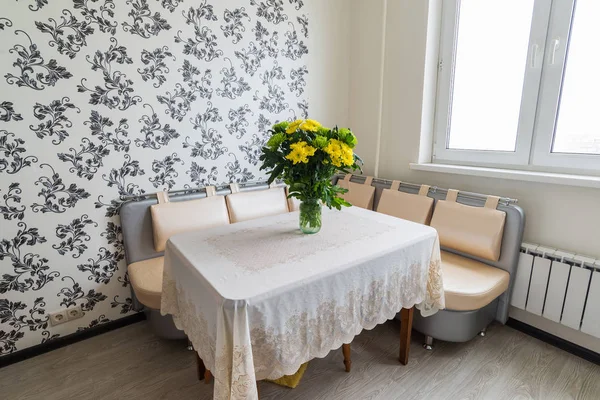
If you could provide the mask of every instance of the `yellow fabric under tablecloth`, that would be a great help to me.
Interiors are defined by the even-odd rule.
[[[269,380],[269,381],[281,386],[292,388],[297,387],[305,372],[307,368],[308,363],[306,363],[301,365],[298,371],[293,375],[287,375],[275,380]]]

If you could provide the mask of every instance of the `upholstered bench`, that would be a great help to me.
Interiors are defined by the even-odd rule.
[[[524,224],[524,215],[520,208],[512,204],[500,204],[498,198],[480,195],[460,194],[456,191],[444,191],[424,185],[402,184],[398,181],[391,182],[365,177],[347,175],[336,182],[349,190],[345,195],[346,200],[356,205],[415,222],[431,225],[438,230],[442,247],[442,266],[446,296],[446,309],[427,319],[415,314],[414,328],[426,335],[429,348],[433,338],[450,341],[467,341],[482,331],[494,318],[504,324],[508,316],[508,301],[514,279]],[[252,185],[240,188],[236,183],[218,191],[210,187],[204,192],[176,195],[170,199],[163,193],[157,193],[158,199],[148,199],[125,204],[120,208],[128,269],[135,300],[143,305],[150,321],[159,336],[168,338],[185,337],[174,326],[170,318],[160,316],[160,297],[162,286],[163,253],[167,239],[175,234],[297,210],[298,202],[287,198],[286,188]]]
[[[138,309],[143,308],[151,325],[158,336],[169,339],[185,338],[185,334],[176,328],[170,316],[160,316],[164,253],[168,239],[176,234],[215,227],[221,225],[245,221],[266,216],[289,212],[289,205],[285,187],[261,185],[245,185],[232,184],[217,191],[215,187],[207,187],[204,191],[171,195],[164,192],[157,193],[155,198],[127,203],[123,205],[120,212],[128,271],[134,300]]]
[[[440,190],[424,185],[402,184],[398,181],[376,180],[372,177],[347,176],[338,178],[338,185],[349,189],[347,196],[349,202],[355,201],[364,206],[372,204],[375,211],[424,224],[429,224],[437,230],[440,238],[446,309],[426,318],[415,312],[413,327],[426,335],[426,348],[431,348],[434,338],[446,341],[462,342],[470,340],[479,333],[483,332],[494,319],[504,324],[508,317],[509,300],[515,276],[525,220],[522,209],[511,203],[502,204],[497,197],[463,193],[453,190]],[[355,190],[362,185],[368,187]]]

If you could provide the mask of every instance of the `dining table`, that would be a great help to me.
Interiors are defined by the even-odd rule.
[[[197,231],[174,235],[169,239],[165,251],[161,313],[172,316],[176,326],[186,333],[203,366],[214,377],[214,398],[219,400],[258,399],[257,381],[291,375],[311,359],[324,357],[331,351],[346,345],[344,355],[349,363],[348,344],[364,329],[369,330],[401,314],[400,362],[407,363],[414,308],[425,317],[445,308],[438,234],[434,228],[357,207],[347,207],[340,211],[323,208],[321,232],[312,235],[302,234],[298,226],[298,211]]]

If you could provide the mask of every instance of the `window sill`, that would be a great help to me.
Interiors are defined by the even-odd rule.
[[[592,188],[600,188],[600,177],[580,175],[540,172],[491,168],[427,163],[410,163],[410,169],[413,170],[473,176],[491,178],[543,183]]]

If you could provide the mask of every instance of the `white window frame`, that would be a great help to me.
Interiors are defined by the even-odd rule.
[[[560,95],[562,82],[566,66],[569,38],[575,0],[554,0],[553,5],[552,17],[548,33],[548,42],[546,48],[547,56],[545,61],[543,77],[545,84],[539,95],[537,122],[535,132],[535,144],[532,150],[532,164],[544,167],[556,167],[564,169],[573,169],[574,165],[579,169],[600,171],[600,155],[588,154],[578,154],[556,153],[551,152],[558,113],[558,100]]]
[[[460,0],[444,0],[442,7],[442,21],[440,41],[432,163],[459,164],[489,167],[505,167],[531,170],[582,171],[586,173],[600,173],[600,155],[551,153],[563,75],[566,63],[567,47],[574,8],[576,0],[535,0],[529,41],[529,45],[515,151],[491,151],[447,149],[451,113],[454,69],[460,5]]]

